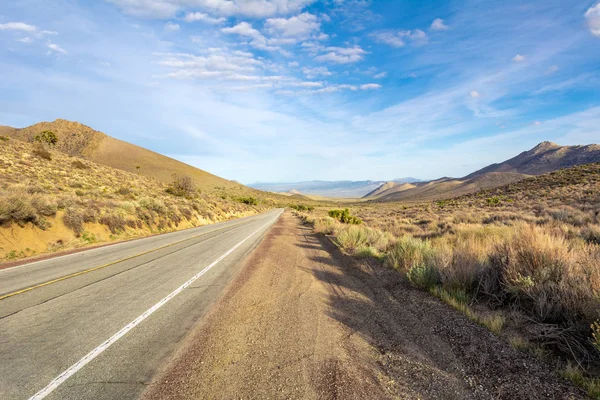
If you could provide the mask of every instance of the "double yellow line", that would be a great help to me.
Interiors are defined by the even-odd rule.
[[[229,228],[229,226],[200,234],[172,243],[150,250],[131,256],[98,266],[74,273],[58,278],[29,287],[10,293],[0,296],[0,300],[2,300],[17,295],[39,288],[68,279],[91,272],[105,268],[119,263],[143,256],[144,255],[177,245],[190,240]],[[236,224],[232,226],[237,226],[241,224]]]

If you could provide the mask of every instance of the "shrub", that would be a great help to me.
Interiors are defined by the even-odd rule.
[[[241,203],[243,203],[249,205],[258,205],[259,203],[258,199],[257,199],[253,197],[237,197],[236,200]]]
[[[330,210],[328,213],[330,217],[338,220],[343,223],[348,224],[358,224],[356,225],[363,223],[361,222],[363,221],[356,217],[351,215],[348,209],[341,210],[333,209],[335,210]]]
[[[46,229],[48,225],[46,221],[38,215],[38,212],[28,199],[22,195],[13,195],[0,200],[0,225],[5,225],[14,222],[23,227],[26,223],[30,222],[42,229]]]
[[[117,194],[125,196],[131,194],[132,192],[130,188],[126,187],[120,187],[116,192]]]
[[[361,227],[355,226],[351,226],[341,230],[337,234],[336,241],[344,250],[353,251],[360,247],[365,246],[368,242],[368,235],[365,229]]]
[[[0,135],[0,141],[4,141],[5,142],[11,140],[7,137],[2,135]]]
[[[175,196],[190,196],[196,191],[195,186],[191,177],[186,175],[172,174],[173,181],[166,190],[166,192]]]
[[[319,218],[314,221],[314,228],[316,232],[323,233],[330,235],[335,233],[336,229],[339,225],[338,221],[330,217],[323,218]]]
[[[41,146],[36,146],[32,152],[32,153],[40,158],[44,159],[49,161],[52,160],[52,156],[50,152],[40,145]]]
[[[387,264],[396,269],[407,273],[413,266],[418,266],[423,264],[427,261],[431,260],[433,254],[433,250],[429,242],[414,238],[410,236],[404,236],[397,241],[388,252],[386,258]]]
[[[87,169],[89,168],[86,164],[79,160],[74,160],[71,165],[75,168],[80,169]]]
[[[115,234],[124,231],[127,224],[127,222],[123,216],[119,214],[115,213],[108,213],[101,216],[99,220],[100,223],[107,226],[111,232],[111,233]]]
[[[42,144],[52,145],[53,146],[57,144],[58,140],[58,139],[55,133],[47,130],[42,132],[34,137],[34,142],[36,142]]]
[[[63,219],[64,224],[69,228],[74,231],[77,237],[81,236],[84,231],[84,220],[82,211],[80,209],[68,208],[65,212]]]
[[[486,199],[486,204],[489,206],[495,206],[499,205],[501,201],[500,197],[496,196],[494,196]]]
[[[160,200],[156,199],[152,197],[142,197],[138,202],[140,206],[147,209],[155,212],[161,214],[163,214],[166,210],[165,204]]]
[[[428,265],[422,261],[421,263],[413,264],[409,269],[406,274],[408,279],[415,285],[423,289],[429,289],[437,285],[439,281],[439,274],[436,268],[430,265]]]
[[[32,207],[36,209],[39,215],[46,216],[53,216],[56,214],[58,207],[55,199],[43,196],[36,196],[31,199],[31,203]]]

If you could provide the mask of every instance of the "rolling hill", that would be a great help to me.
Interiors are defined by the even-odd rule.
[[[417,182],[410,186],[386,183],[368,194],[363,198],[370,200],[383,201],[409,201],[432,200],[454,197],[518,182],[533,175],[538,175],[578,165],[600,161],[600,145],[568,146],[560,146],[551,142],[542,142],[530,150],[523,152],[517,156],[501,163],[493,164],[472,173],[462,178],[443,178],[426,182]]]
[[[83,158],[93,162],[144,176],[151,177],[165,183],[171,182],[174,174],[191,176],[196,186],[204,190],[213,191],[217,189],[234,189],[238,191],[254,191],[238,183],[224,179],[212,174],[155,152],[109,136],[90,127],[77,122],[58,119],[52,122],[41,122],[31,126],[20,129],[8,127],[0,127],[0,134],[12,138],[27,142],[32,142],[34,137],[42,131],[49,130],[55,133],[59,139],[55,149],[69,155]]]

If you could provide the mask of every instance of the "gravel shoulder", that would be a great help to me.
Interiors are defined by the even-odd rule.
[[[241,272],[209,314],[188,336],[172,359],[154,379],[141,398],[148,399],[471,399],[524,399],[537,398],[560,399],[585,398],[582,392],[550,371],[547,366],[510,345],[431,296],[409,286],[397,272],[346,257],[327,239],[314,233],[287,211],[247,259]]]

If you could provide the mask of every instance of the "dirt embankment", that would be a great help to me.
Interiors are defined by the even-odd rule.
[[[489,332],[427,294],[411,288],[396,272],[376,266],[360,265],[340,254],[331,243],[315,234],[286,212],[246,262],[245,268],[210,314],[187,339],[168,366],[156,377],[144,395],[144,399],[389,399],[477,399],[584,398],[581,392],[549,371],[546,366],[529,356],[514,349]]]

